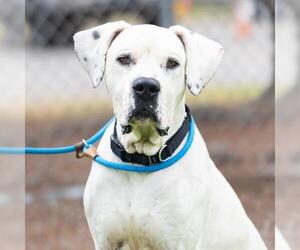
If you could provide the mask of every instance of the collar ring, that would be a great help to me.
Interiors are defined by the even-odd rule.
[[[162,154],[163,150],[168,146],[166,144],[159,150],[158,157],[160,161],[160,162],[164,162],[170,158],[170,157],[169,155],[166,159],[162,159]]]

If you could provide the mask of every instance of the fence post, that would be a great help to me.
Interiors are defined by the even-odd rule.
[[[160,22],[161,26],[165,27],[169,27],[169,26],[173,25],[174,21],[173,12],[173,0],[160,0],[159,3],[159,8],[161,9],[160,14],[161,12],[159,19],[160,17]]]

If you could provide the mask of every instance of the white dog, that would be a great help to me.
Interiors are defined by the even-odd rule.
[[[122,249],[141,250],[145,249],[160,250],[194,249],[203,250],[261,250],[266,248],[256,229],[247,216],[238,198],[228,183],[215,166],[210,158],[205,143],[197,130],[192,145],[184,157],[167,169],[150,173],[137,173],[115,170],[93,163],[84,194],[84,204],[87,221],[97,250]],[[150,25],[137,25],[133,26],[121,21],[109,23],[75,34],[74,39],[76,52],[81,63],[92,79],[93,86],[97,87],[101,82],[105,84],[112,99],[114,112],[117,118],[116,131],[113,124],[108,128],[98,147],[99,155],[109,161],[122,162],[112,151],[110,147],[111,135],[116,132],[118,140],[129,154],[139,153],[145,156],[155,155],[180,127],[185,117],[185,90],[187,86],[194,95],[198,95],[206,83],[214,74],[222,58],[223,48],[215,42],[180,26],[174,26],[168,29]],[[185,144],[184,139],[177,150]]]

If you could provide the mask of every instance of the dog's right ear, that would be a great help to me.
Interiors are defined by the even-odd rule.
[[[94,89],[100,84],[104,76],[105,71],[105,67],[106,55],[109,48],[112,42],[116,37],[120,33],[125,29],[131,25],[123,21],[119,21],[117,22],[112,22],[102,25],[86,30],[78,32],[73,36],[74,44],[75,51],[78,57],[80,62],[91,78]]]

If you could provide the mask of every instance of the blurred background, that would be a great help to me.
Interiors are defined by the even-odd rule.
[[[25,143],[25,58],[24,37],[25,15],[25,3],[21,1],[13,1],[10,3],[0,0],[0,147],[4,145],[24,147]],[[18,250],[24,249],[25,241],[25,164],[25,156],[19,156],[14,157],[0,154],[0,248],[11,250],[15,249]]]
[[[299,93],[299,83],[298,60],[299,31],[297,24],[300,15],[296,0],[277,0],[275,9],[274,0],[71,0],[25,0],[0,1],[0,85],[1,89],[0,110],[0,144],[11,145],[22,145],[26,140],[26,146],[51,146],[72,144],[90,136],[112,115],[111,102],[103,85],[93,90],[90,80],[78,62],[73,50],[72,37],[75,32],[110,21],[123,19],[133,24],[148,23],[166,27],[175,24],[181,24],[222,44],[225,49],[224,59],[216,75],[199,97],[192,97],[187,91],[187,100],[213,160],[235,189],[245,208],[270,249],[274,249],[275,195],[275,113],[274,96],[276,79],[276,105],[284,107],[280,114],[291,112],[296,105],[297,96],[292,104],[290,93]],[[26,165],[26,196],[23,189],[18,190],[26,203],[26,249],[93,249],[93,245],[84,216],[82,200],[84,186],[91,163],[88,159],[76,160],[73,154],[52,156],[27,156],[25,160]],[[299,248],[299,223],[286,217],[286,211],[295,211],[296,197],[300,198],[295,187],[299,183],[300,171],[294,166],[299,165],[300,154],[294,152],[298,146],[295,135],[300,119],[296,120],[292,132],[288,118],[300,117],[299,112],[281,117],[282,129],[276,129],[276,138],[282,148],[279,153],[286,156],[287,130],[295,142],[292,159],[294,167],[290,168],[290,156],[284,157],[282,170],[276,172],[282,179],[281,185],[276,185],[280,200],[276,205],[276,215],[280,220],[280,228],[295,250]],[[25,159],[6,158],[2,157],[0,161],[0,173],[5,173],[3,184],[0,188],[0,212],[7,221],[11,221],[9,204],[17,200],[6,190],[25,175],[16,166]],[[0,237],[0,244],[7,242],[4,249],[16,249],[17,233],[13,234],[4,227],[7,236]],[[23,211],[20,203],[18,207],[21,215]],[[9,164],[12,175],[7,175]],[[287,189],[289,183],[293,183],[293,188]],[[275,35],[275,15],[276,19],[276,40]],[[20,216],[19,222],[24,224]]]
[[[275,54],[276,59],[275,68],[276,102],[275,100],[276,114],[275,127],[276,159],[276,223],[292,249],[300,249],[300,158],[300,137],[299,133],[300,123],[300,54],[299,46],[300,36],[300,2],[291,0],[287,2],[290,10],[288,18],[283,13],[280,9],[282,5],[278,4],[276,6],[275,33],[276,33],[275,40],[276,45]]]

